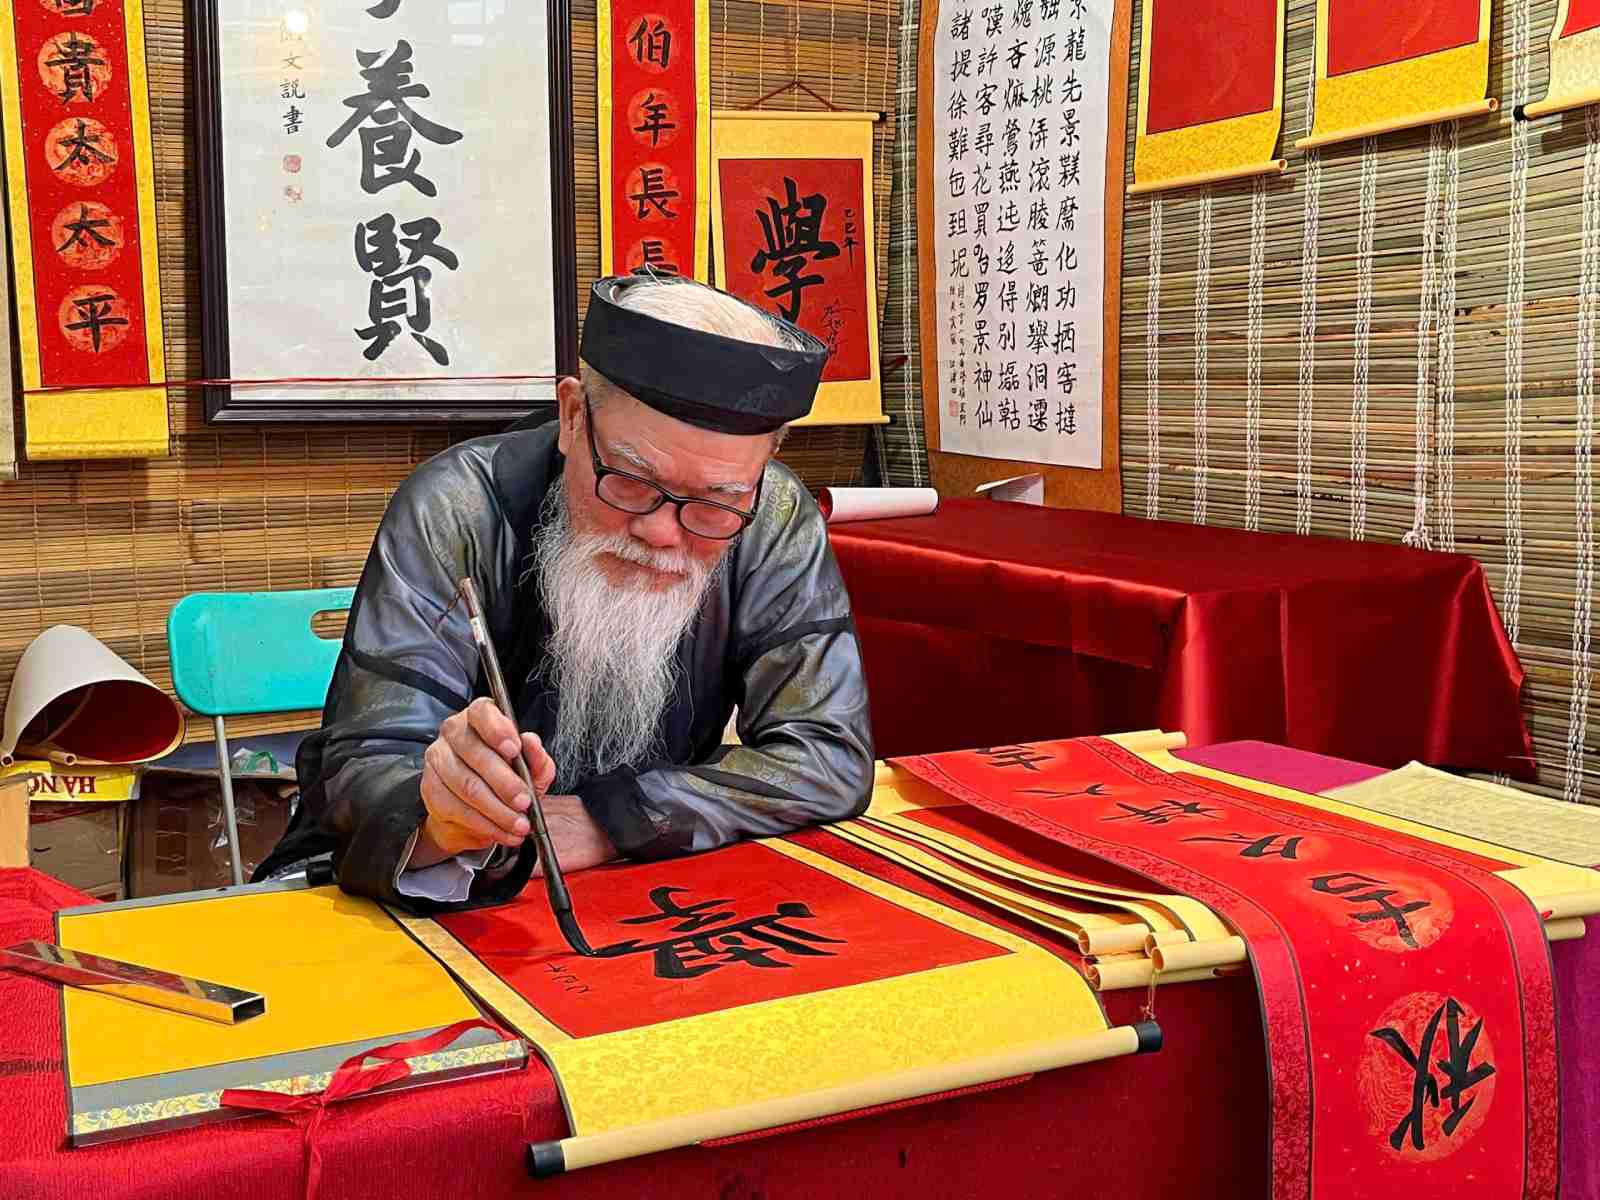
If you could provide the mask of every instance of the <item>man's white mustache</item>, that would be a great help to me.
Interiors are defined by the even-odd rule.
[[[699,573],[699,563],[687,552],[651,548],[626,535],[590,535],[582,539],[590,545],[591,554],[609,553],[618,558],[665,573],[693,577]]]

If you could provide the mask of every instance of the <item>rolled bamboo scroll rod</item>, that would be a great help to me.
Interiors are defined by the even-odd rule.
[[[1517,107],[1513,114],[1519,119],[1532,119],[1594,104],[1600,102],[1600,86],[1559,97],[1547,97],[1543,100]]]
[[[1296,148],[1304,150],[1447,121],[1491,114],[1500,108],[1497,97],[1458,106],[1314,135],[1299,139],[1295,143]]]

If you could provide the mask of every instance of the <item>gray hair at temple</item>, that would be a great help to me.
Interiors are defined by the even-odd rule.
[[[634,283],[617,300],[618,306],[666,322],[744,342],[790,349],[804,349],[804,342],[784,322],[746,302],[710,286],[682,277],[648,277],[648,283]],[[584,362],[580,366],[580,380],[592,406],[599,407],[616,387]],[[774,449],[780,446],[788,431],[785,426],[774,433]]]

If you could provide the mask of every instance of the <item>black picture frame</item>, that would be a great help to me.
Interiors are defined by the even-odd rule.
[[[198,211],[202,368],[207,380],[231,379],[225,188],[226,159],[221,108],[221,34],[226,0],[189,0],[188,7],[193,73],[195,124],[195,181]],[[225,384],[202,387],[207,423],[283,422],[287,423],[326,422],[371,423],[475,422],[492,423],[554,417],[556,408],[552,381],[547,399],[511,401],[495,400],[386,401],[377,387],[372,401],[331,401],[255,387],[235,389]],[[558,374],[575,376],[578,366],[578,322],[570,10],[570,0],[546,0],[548,24],[549,128],[555,361]]]

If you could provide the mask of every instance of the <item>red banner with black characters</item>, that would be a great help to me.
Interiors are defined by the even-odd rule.
[[[8,28],[0,31],[0,97],[4,97],[8,184],[23,389],[119,387],[160,382],[164,372],[156,259],[150,133],[141,8],[138,0],[15,0],[6,6]],[[130,405],[152,397],[129,392],[105,401],[114,411],[97,449],[95,430],[84,431],[84,453],[166,451],[165,395],[157,392],[151,426],[131,420]],[[49,418],[47,398],[29,402],[29,452],[47,458],[55,447],[38,443]],[[95,412],[74,408],[71,419],[93,421]]]
[[[1558,1068],[1550,962],[1540,918],[1525,895],[1494,873],[1502,864],[1247,791],[1160,770],[1108,741],[1084,739],[901,759],[894,764],[977,809],[1200,899],[1245,937],[1260,993],[1269,1048],[1273,1193],[1279,1200],[1368,1196],[1555,1197],[1557,1189]]]
[[[708,280],[710,115],[709,92],[709,0],[600,0],[597,11],[600,157],[602,188],[601,275],[623,274],[648,269]]]

